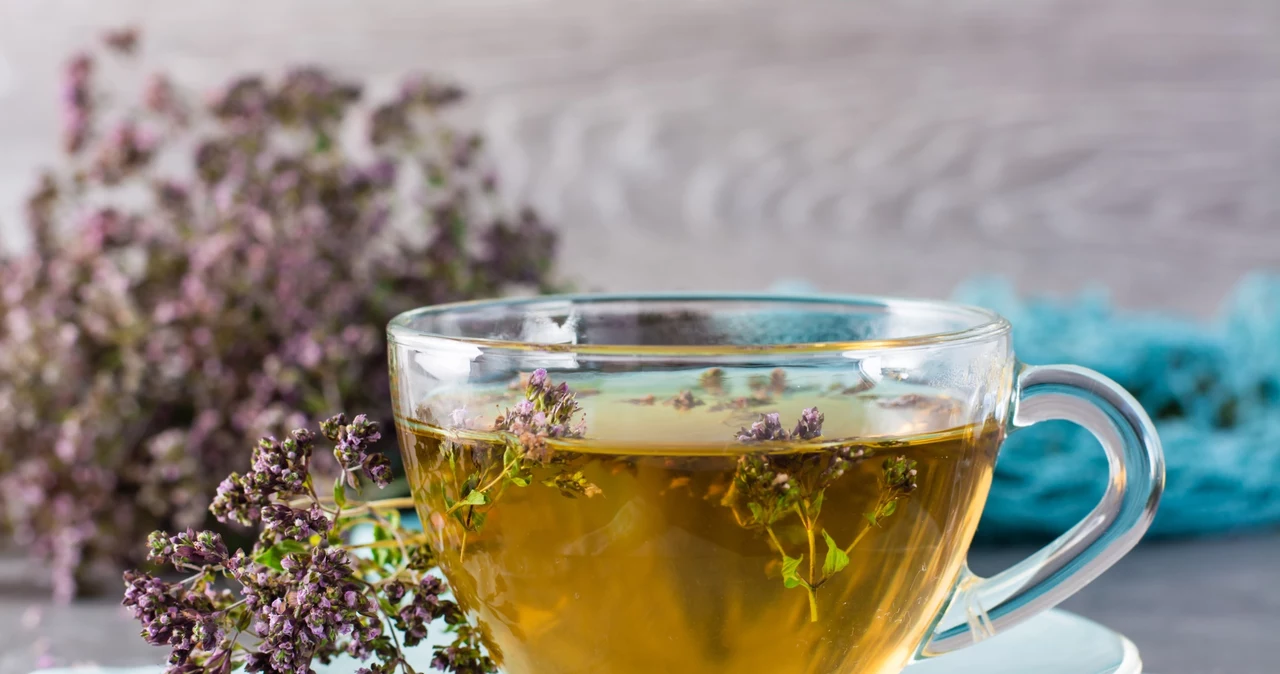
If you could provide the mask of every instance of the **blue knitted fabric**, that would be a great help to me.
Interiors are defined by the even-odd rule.
[[[997,279],[974,280],[956,291],[956,300],[992,308],[1011,320],[1017,357],[1029,364],[1070,363],[1092,368],[1117,381],[1134,395],[1155,420],[1167,456],[1167,490],[1150,534],[1172,536],[1223,532],[1280,523],[1280,275],[1256,275],[1246,278],[1236,289],[1215,321],[1204,323],[1154,313],[1117,311],[1102,292],[1086,293],[1071,300],[1021,299],[1007,282]],[[1049,422],[1012,433],[1001,453],[992,490],[978,535],[984,538],[1002,540],[1053,537],[1081,519],[1099,500],[1107,473],[1106,460],[1092,435],[1067,422]],[[774,291],[804,293],[813,289],[799,280],[775,284]]]
[[[1103,293],[1090,293],[1068,301],[1020,298],[1001,280],[980,280],[966,284],[955,293],[958,300],[995,309],[1013,323],[1015,348],[1020,359],[1030,364],[1073,363],[1094,369],[1112,378],[1131,392],[1154,418],[1167,456],[1167,490],[1151,531],[1153,535],[1188,535],[1235,530],[1280,522],[1280,276],[1250,276],[1239,285],[1215,322],[1199,323],[1156,314],[1113,310]],[[1000,455],[990,499],[980,530],[983,537],[1008,538],[1055,535],[1076,522],[1097,502],[1108,468],[1095,439],[1074,425],[1056,421],[1012,433]]]

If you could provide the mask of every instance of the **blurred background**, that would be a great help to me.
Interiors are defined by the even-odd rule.
[[[1068,360],[1100,369],[1129,387],[1161,421],[1170,453],[1170,498],[1157,528],[1163,539],[1145,545],[1066,606],[1130,635],[1156,674],[1275,672],[1269,644],[1280,624],[1280,417],[1280,290],[1268,273],[1280,269],[1280,3],[1264,0],[987,0],[856,2],[509,0],[199,2],[0,0],[0,248],[19,252],[32,243],[19,222],[39,167],[59,164],[65,60],[108,29],[130,24],[141,29],[140,70],[164,69],[183,89],[210,90],[240,74],[312,63],[389,92],[407,69],[444,75],[470,92],[454,119],[483,135],[509,205],[531,204],[560,235],[556,275],[586,290],[759,290],[777,288],[966,299],[996,307],[1014,319],[1021,353],[1031,361]],[[1006,479],[1054,462],[1056,472],[1037,483],[1009,479],[997,487],[975,570],[993,572],[1024,555],[1088,509],[1101,457],[1091,440],[1053,429],[1018,448],[1002,466]],[[26,671],[37,660],[28,644],[42,638],[57,661],[145,662],[150,655],[107,600],[48,606],[40,575],[15,561],[0,588],[0,671]],[[139,84],[107,73],[102,86],[136,97]]]
[[[1120,304],[1210,314],[1247,269],[1280,265],[1280,81],[1280,6],[1265,0],[1096,0],[835,2],[520,0],[193,2],[3,0],[0,13],[0,214],[14,215],[36,164],[54,159],[60,67],[68,54],[87,45],[104,27],[134,22],[145,30],[144,64],[165,67],[182,85],[211,87],[240,72],[314,61],[356,78],[389,80],[409,67],[447,74],[471,91],[469,121],[486,134],[510,199],[529,201],[563,231],[562,270],[583,286],[610,290],[763,288],[776,278],[801,276],[827,291],[943,296],[980,271],[1007,274],[1026,292],[1073,292],[1094,282],[1109,287]]]

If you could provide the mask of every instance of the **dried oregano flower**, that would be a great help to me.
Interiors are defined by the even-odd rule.
[[[170,649],[168,674],[225,674],[242,668],[250,672],[309,674],[316,662],[327,663],[343,654],[365,662],[361,674],[415,674],[402,649],[417,645],[427,636],[429,624],[441,619],[455,638],[451,645],[435,647],[432,667],[457,674],[493,674],[497,668],[482,648],[480,629],[469,624],[460,606],[445,598],[446,584],[429,571],[434,564],[425,536],[400,528],[399,509],[409,505],[406,498],[364,502],[348,497],[348,487],[356,494],[365,480],[385,486],[376,469],[386,456],[371,447],[379,435],[378,425],[362,414],[348,422],[341,414],[321,423],[322,435],[334,445],[333,454],[343,467],[329,498],[320,498],[313,484],[316,435],[307,429],[295,429],[285,440],[263,439],[255,449],[251,471],[229,477],[210,508],[219,520],[263,525],[253,549],[231,551],[216,532],[190,530],[174,535],[154,531],[148,539],[148,560],[191,575],[181,582],[170,582],[141,571],[126,572],[124,604],[141,623],[143,640]],[[372,526],[375,533],[373,543],[352,546],[343,535],[358,525]]]
[[[746,453],[739,458],[732,485],[721,502],[732,509],[740,526],[765,531],[771,545],[781,556],[782,580],[786,588],[803,588],[808,596],[811,622],[818,619],[815,592],[850,563],[850,553],[867,534],[895,512],[899,503],[916,490],[917,463],[902,456],[885,459],[882,463],[878,496],[872,511],[862,514],[867,523],[848,545],[841,545],[821,526],[820,517],[827,489],[850,468],[869,458],[868,447],[844,445],[812,451],[783,454]],[[778,413],[765,413],[748,428],[741,428],[735,436],[739,442],[749,444],[765,442],[816,441],[820,439],[825,416],[815,407],[803,410],[793,430],[788,432],[783,426]],[[776,523],[796,516],[805,531],[809,549],[793,558],[773,530]],[[817,542],[820,535],[827,551],[819,567]],[[785,386],[785,378],[773,376],[773,384]],[[802,567],[807,555],[807,571]]]
[[[341,653],[369,663],[360,674],[415,674],[402,649],[419,644],[437,619],[455,636],[451,645],[435,647],[431,667],[458,674],[493,674],[497,668],[483,646],[483,626],[470,624],[461,607],[441,596],[448,591],[444,581],[431,573],[435,563],[426,535],[401,528],[398,510],[412,506],[412,499],[356,500],[365,482],[386,487],[382,469],[388,458],[375,447],[381,435],[379,424],[360,414],[350,420],[340,414],[318,424],[341,470],[323,497],[317,489],[318,475],[313,469],[319,437],[308,429],[294,429],[283,441],[267,436],[254,447],[249,472],[233,473],[222,482],[209,509],[218,521],[258,527],[258,537],[250,550],[231,550],[217,532],[187,530],[174,535],[156,531],[147,538],[147,560],[191,576],[176,584],[139,571],[126,571],[124,604],[142,624],[142,639],[170,649],[169,674],[224,674],[243,667],[250,672],[309,674],[315,661],[326,663]],[[560,464],[561,471],[534,488],[556,488],[569,498],[600,494],[566,458],[548,449],[547,439],[583,437],[586,428],[575,395],[565,383],[553,384],[541,368],[529,376],[521,400],[497,419],[489,430],[502,437],[501,443],[471,448],[475,455],[492,459],[458,480],[470,486],[448,513],[475,531],[504,487],[530,487],[530,470],[537,465]],[[353,545],[346,534],[360,524],[374,528],[372,543]],[[452,415],[455,421],[468,421],[464,409]],[[228,584],[239,585],[239,593],[225,589]]]
[[[389,420],[383,326],[390,317],[413,306],[495,295],[515,284],[546,289],[556,238],[531,211],[508,215],[497,198],[495,177],[484,164],[479,137],[454,129],[441,119],[462,95],[455,86],[413,76],[390,98],[368,103],[361,86],[312,67],[293,68],[280,77],[242,75],[205,100],[193,100],[163,73],[150,76],[136,105],[112,98],[94,85],[100,71],[142,48],[135,30],[119,30],[105,37],[114,59],[77,54],[65,68],[63,169],[43,173],[26,204],[27,247],[0,260],[0,517],[20,548],[51,562],[59,596],[70,596],[82,571],[97,561],[117,565],[130,561],[147,530],[200,526],[216,487],[225,506],[262,486],[213,479],[248,465],[238,439],[271,433],[346,406],[369,409],[373,420]],[[367,462],[368,447],[347,437],[338,462],[347,473],[360,469],[381,483],[390,478],[390,461]],[[254,459],[274,464],[285,447],[268,447]],[[279,520],[273,510],[280,536],[304,526]]]

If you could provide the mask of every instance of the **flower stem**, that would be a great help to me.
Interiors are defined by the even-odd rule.
[[[795,511],[800,518],[805,529],[808,542],[809,552],[809,575],[808,579],[811,587],[815,581],[816,569],[815,571],[816,555],[816,542],[813,521],[809,519],[804,511],[798,503],[794,507]]]
[[[809,581],[811,586],[815,581],[816,540],[812,527],[806,527],[806,531],[810,555],[809,560]]]
[[[765,529],[771,540],[780,553],[785,555],[785,551],[782,545],[778,539],[770,526],[766,526]]]
[[[397,540],[384,540],[354,545],[345,545],[346,550],[369,549],[379,549],[400,548],[402,544]],[[417,545],[426,543],[414,543],[410,540],[410,544]]]
[[[409,674],[409,668],[403,656],[403,652],[398,635],[393,623],[391,614],[383,609],[379,605],[379,611],[385,616],[386,622],[391,628],[387,630],[390,634],[396,650],[398,663],[401,667],[401,671],[405,674]]]
[[[508,463],[504,463],[502,471],[495,477],[486,484],[477,490],[483,493],[486,492],[507,475],[518,459]]]
[[[349,516],[366,512],[383,512],[393,510],[397,510],[414,507],[415,503],[412,497],[400,497],[360,503],[348,507],[344,512]]]
[[[851,543],[846,547],[844,551],[846,555],[849,555],[866,534],[871,530],[872,526],[868,522],[857,535]]]

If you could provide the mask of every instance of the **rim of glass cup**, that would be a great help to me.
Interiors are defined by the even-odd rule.
[[[853,295],[742,293],[667,293],[588,294],[587,293],[516,297],[449,303],[418,308],[398,314],[388,323],[387,334],[390,344],[409,346],[426,346],[425,342],[462,344],[493,350],[568,353],[587,355],[646,357],[696,354],[709,356],[772,353],[822,353],[944,345],[952,346],[985,341],[1008,333],[1012,327],[1005,318],[989,309],[941,300],[906,299]],[[569,305],[601,305],[611,303],[739,303],[823,306],[866,309],[881,314],[908,313],[966,318],[970,322],[962,329],[883,339],[765,344],[659,345],[547,343],[451,334],[422,329],[414,324],[434,316],[491,310],[509,311],[514,314],[559,308]]]

